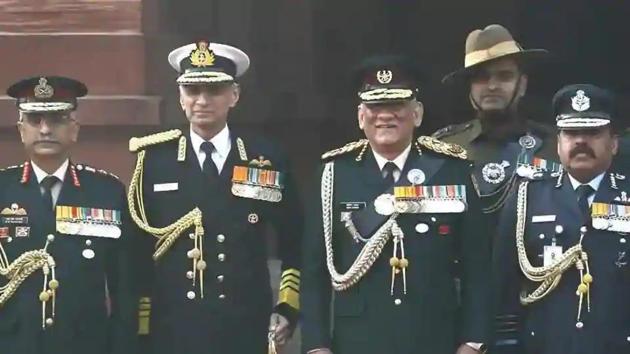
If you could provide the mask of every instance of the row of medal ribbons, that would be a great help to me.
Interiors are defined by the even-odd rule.
[[[121,234],[120,226],[122,223],[120,210],[115,210],[70,206],[56,206],[56,228],[58,232],[73,235],[79,235],[99,237],[119,238]]]
[[[232,181],[238,183],[251,184],[277,188],[281,188],[283,184],[283,175],[281,172],[270,170],[241,166],[234,166]]]
[[[466,192],[464,185],[446,185],[424,186],[412,185],[414,186],[398,186],[394,187],[394,195],[396,199],[419,199],[423,198],[438,199],[461,199],[465,200]]]
[[[630,233],[630,206],[626,205],[599,203],[596,202],[592,204],[592,224],[595,229],[602,230],[625,233]]]

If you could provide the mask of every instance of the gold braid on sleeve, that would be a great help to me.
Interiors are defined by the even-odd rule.
[[[573,246],[568,249],[552,263],[541,267],[536,267],[532,265],[528,258],[525,246],[524,236],[527,217],[527,190],[529,181],[522,181],[518,189],[517,209],[516,242],[517,251],[520,268],[525,277],[531,281],[540,283],[536,289],[529,294],[523,292],[520,296],[520,302],[524,305],[529,305],[543,298],[556,288],[560,281],[564,272],[568,270],[571,266],[575,265],[580,274],[580,282],[575,293],[579,298],[577,320],[580,321],[582,305],[584,296],[586,294],[588,305],[588,310],[590,313],[590,285],[593,280],[589,270],[588,258],[587,253],[583,250],[582,241],[586,232],[586,227],[581,228],[580,240],[578,244]]]
[[[153,259],[157,261],[164,255],[181,235],[189,228],[194,227],[194,233],[190,233],[190,238],[194,240],[194,248],[188,251],[187,257],[192,260],[192,271],[187,273],[187,277],[192,280],[194,286],[196,286],[198,276],[201,295],[203,299],[203,273],[207,266],[203,258],[203,240],[204,230],[202,224],[202,211],[197,207],[190,211],[173,223],[167,226],[159,228],[150,226],[146,214],[143,197],[143,184],[144,161],[147,150],[140,150],[137,155],[137,160],[130,184],[128,194],[128,205],[132,219],[137,224],[139,228],[157,238],[156,245],[156,249],[153,255]],[[189,297],[194,298],[194,294],[189,293]]]

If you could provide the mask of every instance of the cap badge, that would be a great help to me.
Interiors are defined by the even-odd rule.
[[[35,86],[34,90],[34,94],[36,98],[41,99],[46,99],[50,98],[54,95],[54,91],[53,87],[49,85],[46,78],[42,77],[39,80],[39,84]]]
[[[580,112],[587,111],[590,107],[590,97],[586,96],[584,91],[582,90],[577,90],[576,92],[576,96],[575,96],[571,98],[572,102],[572,107],[575,111]]]
[[[197,43],[197,49],[193,50],[190,55],[190,60],[192,65],[196,67],[203,67],[210,66],[214,65],[215,58],[214,54],[208,47],[208,42],[202,41]]]
[[[389,84],[391,81],[393,77],[392,71],[390,70],[379,70],[376,75],[378,82],[382,84]]]

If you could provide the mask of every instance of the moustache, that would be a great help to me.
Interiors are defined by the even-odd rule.
[[[589,156],[593,158],[597,158],[593,150],[589,147],[584,145],[580,145],[573,149],[570,153],[569,157],[572,158],[581,153],[587,154]]]

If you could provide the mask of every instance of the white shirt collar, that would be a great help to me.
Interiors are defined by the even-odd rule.
[[[408,157],[411,150],[411,144],[409,144],[402,153],[397,156],[392,162],[397,166],[399,171],[403,171],[404,165]],[[372,149],[371,149],[373,153],[380,170],[382,170],[385,164],[390,161]]]
[[[215,149],[215,153],[219,154],[219,157],[225,159],[228,155],[230,151],[231,147],[230,132],[227,123],[224,128],[220,132],[210,139],[210,142],[214,145]],[[190,132],[191,143],[194,150],[197,155],[204,154],[201,150],[201,144],[206,141],[206,140],[193,131],[192,126]]]
[[[69,164],[69,160],[67,158],[62,164],[52,175],[56,176],[62,183],[64,181]],[[36,176],[38,184],[46,177],[50,175],[43,170],[32,161],[31,160],[31,165]]]
[[[601,174],[592,179],[591,181],[586,184],[590,185],[593,189],[594,191],[598,191],[598,189],[602,181],[605,174],[606,173],[601,173]],[[574,190],[576,190],[579,186],[583,184],[577,180],[568,173],[567,174]]]

